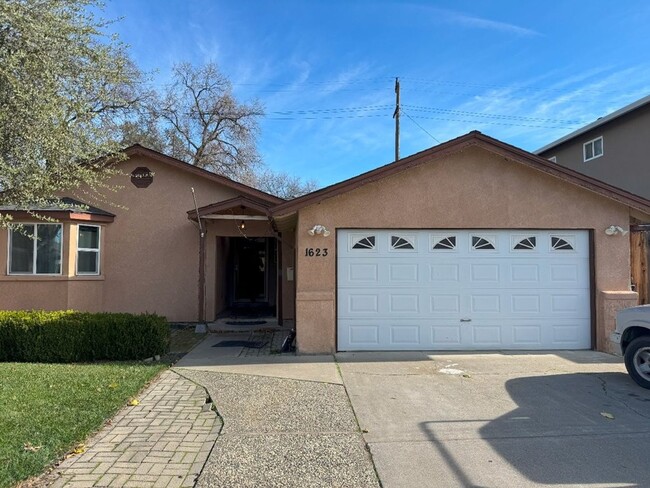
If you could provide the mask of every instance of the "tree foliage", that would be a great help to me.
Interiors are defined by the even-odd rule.
[[[140,75],[136,67],[130,62],[123,45],[117,38],[106,33],[108,23],[91,12],[101,7],[98,0],[1,0],[0,9],[0,206],[12,206],[24,209],[43,207],[57,194],[74,189],[83,184],[94,190],[101,188],[109,169],[95,161],[104,156],[118,156],[121,146],[113,130],[138,101]]]
[[[272,170],[267,166],[263,166],[244,178],[242,182],[248,185],[284,199],[291,199],[316,190],[318,186],[315,180],[305,180],[297,176],[293,176],[286,172]]]
[[[264,114],[261,103],[255,100],[249,103],[240,103],[233,94],[231,82],[220,71],[215,63],[208,63],[202,66],[194,66],[189,63],[180,63],[173,68],[173,82],[161,92],[153,90],[139,115],[122,125],[122,140],[125,145],[138,143],[195,165],[284,198],[291,198],[315,189],[315,182],[274,171],[262,162],[257,150],[257,137],[259,133],[259,120]]]

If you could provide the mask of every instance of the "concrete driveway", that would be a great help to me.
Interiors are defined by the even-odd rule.
[[[597,487],[650,486],[650,391],[636,386],[627,375],[620,358],[589,351],[551,353],[509,354],[342,353],[337,356],[342,377],[377,470],[384,488],[410,487],[523,487],[540,486],[573,487],[584,486]]]

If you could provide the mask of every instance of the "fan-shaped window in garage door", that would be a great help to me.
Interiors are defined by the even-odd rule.
[[[391,235],[391,249],[396,250],[415,250],[413,243],[414,239],[411,237],[403,237],[395,235]]]
[[[352,249],[375,249],[375,245],[376,239],[374,235],[370,235],[372,236],[367,236],[359,238],[354,240],[354,244],[352,245]]]
[[[573,240],[571,237],[565,236],[559,237],[561,236],[551,236],[551,247],[553,250],[564,251],[568,250],[570,251],[574,250]]]
[[[432,236],[432,250],[456,250],[456,236]]]
[[[528,236],[530,237],[518,238],[515,239],[515,243],[512,250],[534,250],[536,247],[536,236]]]
[[[486,237],[484,237],[473,235],[471,240],[472,244],[472,248],[476,250],[495,250],[495,246],[493,240]]]

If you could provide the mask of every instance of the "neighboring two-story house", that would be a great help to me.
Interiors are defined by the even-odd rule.
[[[650,95],[628,105],[581,128],[539,149],[534,153],[560,165],[645,198],[650,198]],[[634,289],[638,291],[641,303],[650,303],[650,278],[647,265],[650,261],[650,228],[644,220],[633,220],[630,233],[631,255],[631,276]]]
[[[533,152],[556,163],[645,198],[650,198],[650,95],[649,95],[591,123]]]

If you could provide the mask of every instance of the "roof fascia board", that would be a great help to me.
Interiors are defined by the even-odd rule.
[[[247,207],[259,211],[265,215],[269,215],[269,206],[242,196],[238,196],[233,198],[198,208],[198,213],[201,217],[215,213],[219,211],[228,209],[239,206]],[[187,212],[189,218],[196,218],[197,213],[197,209],[188,210]]]
[[[38,217],[38,215],[42,215],[48,218],[54,219],[56,221],[83,221],[105,223],[112,223],[116,217],[112,215],[104,215],[70,211],[56,211],[48,210],[31,212],[19,210],[2,210],[0,214],[11,215],[14,220],[26,220],[47,223]]]

